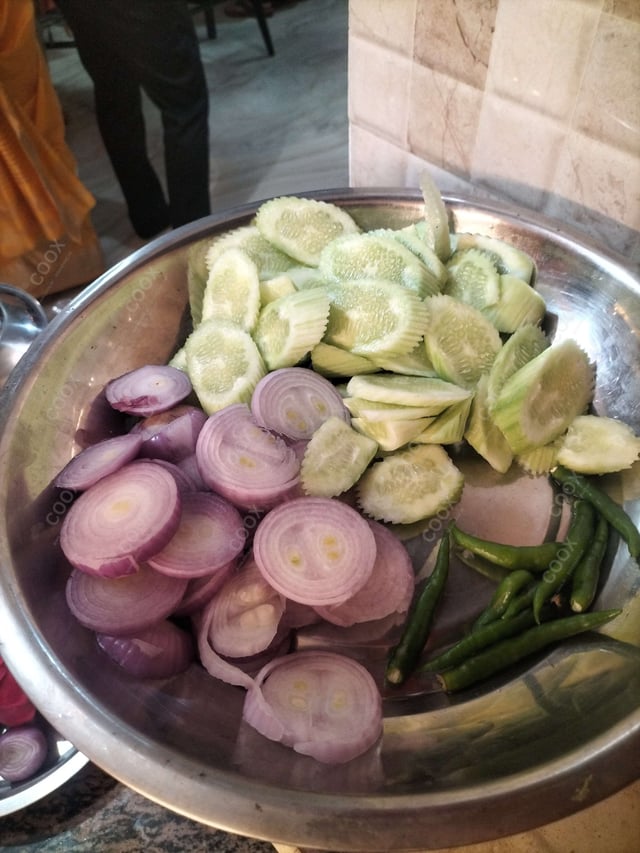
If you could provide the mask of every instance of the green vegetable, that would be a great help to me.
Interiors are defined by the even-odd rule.
[[[591,606],[597,590],[601,567],[607,547],[609,538],[609,525],[604,516],[598,515],[596,529],[590,547],[581,559],[573,572],[570,601],[571,609],[575,612],[584,612]]]
[[[520,590],[534,581],[534,577],[527,569],[520,569],[509,573],[498,585],[489,604],[483,611],[475,622],[472,630],[488,624],[502,617],[508,606]]]
[[[444,689],[448,692],[454,692],[468,687],[499,672],[550,645],[584,632],[598,628],[619,615],[621,611],[617,609],[574,615],[553,620],[531,627],[518,636],[509,638],[489,647],[466,660],[455,668],[439,673],[438,677]]]
[[[450,549],[450,535],[447,530],[440,541],[435,565],[432,573],[412,603],[398,644],[391,650],[385,673],[387,681],[393,684],[401,684],[412,672],[428,638],[436,609],[439,602],[448,576]]]
[[[551,473],[554,480],[560,484],[565,493],[589,501],[598,512],[605,517],[609,524],[617,531],[627,544],[630,554],[636,561],[640,561],[640,532],[624,509],[613,501],[609,496],[585,476],[569,470],[562,466],[557,466]]]
[[[507,570],[525,569],[531,572],[544,572],[552,560],[556,559],[562,543],[556,541],[543,543],[536,545],[514,546],[480,538],[465,532],[453,524],[451,530],[454,541],[459,548],[468,550],[488,561]]]
[[[472,656],[502,640],[512,637],[535,625],[535,618],[531,609],[526,609],[511,619],[499,619],[475,629],[459,640],[451,647],[427,662],[419,668],[418,672],[441,672],[458,666]]]
[[[567,534],[556,557],[549,564],[536,588],[533,601],[533,610],[538,622],[542,606],[568,581],[592,541],[594,528],[595,514],[592,505],[587,501],[578,499],[573,502],[571,520]]]

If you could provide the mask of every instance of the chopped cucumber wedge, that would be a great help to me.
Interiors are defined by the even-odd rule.
[[[374,373],[380,368],[366,357],[354,354],[346,350],[321,341],[311,350],[310,357],[313,368],[319,373],[329,378],[346,378],[356,375]]]
[[[352,415],[373,422],[379,422],[420,419],[436,417],[432,414],[430,407],[412,406],[371,401],[364,398],[347,396],[343,398],[344,404]]]
[[[383,280],[345,281],[331,285],[329,289],[330,308],[329,319],[324,339],[325,342],[364,356],[405,354],[411,351],[422,337],[427,314],[424,302],[413,292],[396,283]]]
[[[463,440],[473,398],[469,397],[468,399],[452,405],[436,416],[424,430],[413,439],[414,443],[427,444],[439,444],[446,445],[459,443]]]
[[[328,497],[334,497],[350,489],[359,479],[378,451],[378,445],[374,440],[358,432],[343,420],[337,417],[330,417],[316,430],[306,446],[301,466],[301,482],[304,492],[309,495]]]
[[[546,349],[550,344],[549,340],[541,328],[535,325],[524,325],[514,332],[505,342],[489,370],[486,391],[488,406],[492,406],[506,381],[518,370]]]
[[[287,273],[283,273],[268,279],[260,281],[259,285],[260,301],[262,308],[276,299],[291,293],[295,293],[297,289],[291,277]]]
[[[390,455],[372,464],[362,476],[357,487],[359,504],[364,512],[375,519],[396,524],[410,524],[447,511],[459,500],[464,484],[464,477],[441,445],[413,445]]]
[[[575,417],[584,413],[592,398],[595,377],[594,370],[586,354],[575,341],[569,339],[546,349],[518,370],[504,383],[491,410],[496,424],[503,433],[515,455],[521,454],[533,448],[548,444],[565,432]]]
[[[481,456],[486,460],[493,469],[501,473],[506,473],[511,466],[513,459],[513,453],[505,437],[495,423],[491,414],[489,402],[489,392],[490,374],[484,374],[478,382],[464,436],[469,445]]]
[[[462,387],[473,388],[482,374],[489,370],[502,346],[502,341],[496,328],[475,308],[442,293],[425,301],[428,311],[428,320],[425,331],[424,341],[427,356],[441,378]]]
[[[323,287],[289,293],[269,303],[260,311],[253,334],[254,339],[268,369],[273,370],[298,364],[321,340],[325,331],[329,314],[329,298]]]
[[[299,263],[311,266],[318,266],[322,249],[333,240],[343,235],[358,233],[360,229],[348,213],[336,205],[322,201],[301,197],[290,196],[272,199],[262,204],[257,211],[255,223],[263,237],[283,252],[296,259]]]
[[[395,451],[408,444],[432,422],[432,417],[403,420],[371,420],[361,417],[352,417],[351,424],[353,428],[374,440],[383,451],[390,452]]]
[[[328,280],[338,281],[368,279],[392,282],[407,288],[422,298],[440,291],[440,285],[422,261],[400,242],[385,232],[375,231],[364,233],[348,235],[332,241],[321,253],[318,268],[322,276]]]
[[[347,395],[353,397],[360,397],[371,401],[390,404],[422,407],[431,416],[438,415],[449,406],[470,398],[471,391],[438,378],[411,376],[396,374],[379,375],[375,374],[370,376],[354,376],[347,384]]]
[[[463,250],[472,248],[480,250],[490,255],[499,272],[516,276],[528,283],[532,281],[535,265],[533,259],[527,253],[511,244],[496,237],[470,233],[457,233],[451,235],[451,240],[454,251]]]
[[[516,457],[516,461],[521,468],[527,473],[533,476],[537,476],[548,474],[557,464],[557,450],[561,439],[558,439],[548,444],[538,448],[534,448],[521,454]]]
[[[448,215],[441,193],[434,181],[428,172],[424,171],[420,177],[420,187],[424,204],[424,222],[423,227],[424,238],[443,262],[449,258],[451,251],[450,231]]]
[[[234,403],[248,403],[256,384],[267,372],[264,362],[251,336],[240,327],[227,321],[209,320],[200,324],[187,339],[184,346],[187,371],[194,390],[202,407],[208,415]]]
[[[630,426],[619,420],[603,416],[581,415],[573,420],[559,443],[556,456],[557,463],[575,471],[586,474],[602,474],[614,472],[629,468],[640,458],[640,437],[636,436]]]
[[[538,324],[542,322],[546,311],[546,304],[542,296],[528,284],[518,277],[508,274],[502,274],[500,278],[500,297],[497,303],[481,308],[482,312],[501,333],[513,333],[521,326],[527,324]]]
[[[437,373],[427,357],[423,341],[422,339],[410,353],[399,355],[383,355],[375,354],[371,356],[371,361],[375,363],[380,369],[393,373],[408,375],[427,377],[437,377]]]
[[[258,271],[255,263],[244,250],[237,248],[230,248],[219,255],[211,267],[203,296],[201,321],[212,319],[229,320],[247,331],[252,331],[257,319],[261,301]]]
[[[443,292],[456,299],[480,310],[494,306],[499,302],[501,294],[500,275],[490,255],[477,249],[457,250],[447,263],[448,277],[446,285]]]

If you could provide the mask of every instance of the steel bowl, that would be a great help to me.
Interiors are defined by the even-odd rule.
[[[40,302],[24,291],[7,284],[0,284],[0,388],[4,385],[9,375],[29,347],[47,324],[46,314]]]
[[[3,392],[0,444],[1,565],[0,638],[4,655],[45,717],[87,757],[123,783],[180,814],[227,831],[286,844],[340,851],[424,850],[473,843],[522,831],[565,816],[616,792],[640,775],[640,570],[621,544],[610,553],[597,607],[623,607],[623,614],[596,634],[569,641],[504,674],[454,697],[414,684],[384,698],[385,724],[381,746],[345,766],[327,767],[266,740],[240,724],[243,691],[212,679],[196,664],[180,677],[144,683],[130,678],[104,658],[91,635],[70,618],[63,595],[68,568],[58,548],[58,530],[72,496],[51,486],[54,475],[80,447],[124,428],[101,394],[107,379],[145,363],[167,361],[189,332],[187,259],[221,233],[250,222],[257,205],[248,205],[221,216],[212,216],[157,239],[106,273],[62,310],[20,362]],[[537,263],[536,285],[547,302],[549,328],[557,340],[574,337],[597,364],[596,412],[624,419],[640,433],[640,283],[620,261],[535,216],[506,206],[493,207],[458,198],[446,198],[454,229],[499,236],[528,251]],[[485,532],[522,541],[542,538],[558,522],[555,499],[545,478],[530,478],[513,471],[501,477],[471,458],[459,460],[465,467],[465,511]],[[409,224],[422,216],[422,198],[404,190],[311,192],[310,196],[343,205],[365,229]],[[463,566],[453,566],[447,595],[435,629],[442,639],[463,627],[491,592],[491,583]],[[638,467],[623,475],[606,477],[606,484],[637,522],[640,515]],[[358,638],[357,633],[345,643],[377,668],[385,644]],[[418,552],[429,538],[419,535]]]

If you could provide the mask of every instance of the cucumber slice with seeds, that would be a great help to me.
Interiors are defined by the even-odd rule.
[[[568,339],[546,349],[518,370],[504,383],[491,410],[495,422],[506,438],[514,454],[519,455],[533,448],[548,444],[565,432],[574,418],[585,412],[592,398],[595,379],[594,368],[586,354],[574,340]]]
[[[318,268],[322,276],[329,280],[338,281],[368,279],[383,280],[396,283],[413,291],[421,297],[441,291],[439,284],[420,259],[397,240],[385,233],[377,232],[368,232],[357,234],[347,235],[332,241],[321,253]]]
[[[316,430],[306,446],[300,470],[302,488],[307,495],[334,497],[350,489],[358,480],[373,459],[378,449],[377,443],[372,439],[356,431],[342,419],[335,417],[330,417]]]
[[[457,233],[451,235],[451,241],[454,251],[474,248],[490,254],[500,274],[511,274],[528,283],[532,281],[535,265],[533,259],[527,253],[507,242],[495,237],[485,235],[468,233]]]
[[[256,265],[260,278],[270,278],[286,271],[297,263],[294,259],[279,249],[262,235],[256,225],[247,225],[235,229],[217,238],[208,246],[205,256],[206,267],[209,271],[221,254],[231,248],[242,249]]]
[[[229,320],[247,331],[251,331],[255,325],[260,307],[260,286],[256,264],[243,249],[230,248],[219,255],[210,270],[203,297],[201,322],[211,319]]]
[[[298,364],[321,341],[326,328],[329,311],[329,297],[323,288],[314,288],[285,295],[267,304],[259,314],[253,334],[254,339],[268,369],[273,370]]]
[[[301,263],[310,266],[318,266],[321,251],[333,240],[345,234],[359,233],[360,229],[349,214],[334,204],[302,197],[286,196],[265,201],[259,208],[256,214],[255,222],[261,234],[272,244]]]
[[[499,302],[501,294],[500,276],[494,262],[488,254],[476,249],[468,249],[463,251],[456,251],[447,264],[448,278],[443,292],[456,299],[472,306],[480,310],[494,306]]]
[[[330,310],[324,341],[363,356],[404,354],[411,351],[421,339],[427,315],[424,303],[416,294],[396,283],[382,280],[345,281],[333,285],[329,288]]]
[[[209,415],[233,403],[248,403],[256,384],[267,372],[262,358],[251,336],[237,325],[225,321],[209,320],[201,323],[187,339],[184,346],[187,370],[193,388],[204,411]]]
[[[399,524],[410,524],[448,510],[458,501],[462,493],[464,481],[461,471],[456,467],[447,453],[440,445],[415,445],[394,453],[371,465],[360,479],[357,488],[359,505],[366,514],[381,521]]]
[[[491,367],[488,374],[486,394],[488,407],[493,406],[501,389],[510,376],[550,346],[549,340],[541,328],[535,325],[524,325],[517,330],[506,340]]]
[[[616,419],[603,416],[581,415],[573,420],[559,443],[556,457],[557,463],[575,471],[585,474],[602,474],[620,471],[631,467],[640,457],[640,440],[629,425]]]
[[[429,416],[436,416],[449,406],[467,399],[472,395],[469,390],[437,378],[406,376],[396,374],[374,375],[368,376],[353,376],[347,384],[347,394],[352,397],[361,397],[375,402],[422,407],[429,412]]]
[[[441,294],[430,298],[426,301],[428,316],[424,339],[427,356],[440,376],[444,379],[462,387],[472,388],[477,382],[481,375],[489,370],[502,346],[502,341],[496,328],[476,309],[445,294]]]

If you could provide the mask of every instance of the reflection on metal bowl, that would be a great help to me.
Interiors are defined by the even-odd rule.
[[[624,614],[595,637],[571,641],[505,675],[452,698],[412,681],[385,700],[385,731],[379,748],[346,765],[329,768],[263,739],[240,724],[242,692],[208,677],[196,664],[176,679],[143,683],[131,679],[102,657],[91,635],[68,618],[63,589],[68,570],[56,543],[66,506],[51,484],[53,476],[82,445],[123,428],[100,395],[106,380],[144,363],[168,360],[189,331],[187,256],[212,238],[251,220],[256,205],[197,222],[156,240],[101,277],[60,312],[10,377],[2,404],[0,497],[2,522],[0,638],[27,691],[50,722],[97,765],[150,798],[191,818],[240,834],[295,845],[341,851],[431,849],[466,844],[517,832],[564,816],[609,795],[637,777],[640,736],[640,572],[622,545],[611,558],[598,606],[624,608]],[[519,210],[481,206],[461,199],[448,198],[454,229],[501,236],[528,251],[537,263],[537,286],[545,299],[556,339],[574,337],[597,363],[596,410],[623,419],[640,433],[640,284],[619,262]],[[472,458],[463,459],[468,486],[463,509],[485,532],[541,537],[556,521],[547,484],[512,472],[500,478]],[[422,204],[418,194],[389,190],[347,191],[310,194],[346,206],[363,228],[403,226],[421,217]],[[465,624],[489,591],[488,582],[457,565],[438,626],[441,637]],[[610,479],[636,521],[640,513],[639,484],[623,477]],[[366,651],[375,670],[381,647],[375,637]],[[429,537],[417,537],[412,545],[419,559]],[[362,637],[349,641],[363,654]]]
[[[44,310],[38,301],[22,290],[6,284],[0,284],[0,389],[4,384],[7,378],[20,359],[47,324],[47,318]]]

